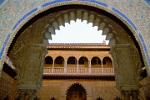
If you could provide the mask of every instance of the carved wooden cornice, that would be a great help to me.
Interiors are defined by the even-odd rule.
[[[105,49],[109,50],[111,48],[109,46],[103,43],[52,43],[48,45],[47,48],[48,49],[94,49],[92,50],[99,49]]]

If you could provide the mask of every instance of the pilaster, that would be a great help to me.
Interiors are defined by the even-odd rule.
[[[14,61],[16,61],[15,64],[18,74],[17,77],[17,88],[19,92],[19,96],[17,97],[21,98],[18,100],[26,100],[26,98],[28,98],[27,100],[33,100],[34,96],[36,92],[41,86],[42,82],[42,78],[44,63],[45,56],[46,54],[46,50],[47,50],[45,46],[38,44],[29,44],[24,46],[19,50],[15,56]]]
[[[136,52],[135,48],[128,44],[115,44],[117,45],[113,45],[111,49],[111,53],[114,60],[114,62],[115,68],[114,66],[116,81],[117,88],[121,91],[122,95],[122,99],[125,100],[138,100],[139,81],[138,78],[139,76],[138,71],[141,66],[140,61],[137,61],[140,59],[138,59],[134,56],[139,54],[136,54]]]

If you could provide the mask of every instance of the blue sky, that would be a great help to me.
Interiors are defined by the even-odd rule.
[[[65,26],[66,27],[60,26],[60,30],[56,30],[56,34],[54,35],[52,35],[52,40],[49,40],[49,43],[103,43],[101,42],[105,41],[106,36],[102,35],[102,31],[97,31],[98,26],[97,28],[97,26],[93,27],[92,25],[94,24],[90,23],[87,24],[87,21],[85,20],[81,22],[81,20],[77,19],[76,23],[75,21],[71,21],[71,23],[70,24],[66,23]]]

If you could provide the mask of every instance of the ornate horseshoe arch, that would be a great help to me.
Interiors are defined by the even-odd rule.
[[[33,83],[37,85],[36,87],[28,85],[28,86],[21,85],[20,87],[27,88],[29,87],[35,89],[40,87],[40,83],[41,79],[40,75],[42,74],[42,68],[41,66],[44,62],[43,58],[46,50],[47,40],[51,38],[51,34],[55,34],[55,30],[60,28],[58,27],[73,20],[79,19],[83,20],[87,20],[87,22],[92,22],[94,26],[98,26],[98,29],[103,31],[103,34],[105,34],[110,42],[112,53],[115,63],[116,69],[116,73],[120,75],[115,77],[119,80],[117,84],[119,89],[124,90],[126,88],[130,90],[131,89],[137,90],[140,71],[142,67],[147,66],[147,72],[149,72],[148,66],[150,66],[149,59],[147,52],[147,48],[141,33],[140,32],[130,19],[117,9],[106,4],[105,3],[93,0],[90,1],[86,0],[73,1],[63,0],[57,0],[48,2],[38,7],[33,9],[23,16],[15,25],[12,30],[12,33],[8,35],[5,42],[7,47],[4,46],[4,56],[7,51],[9,56],[17,67],[19,73],[18,78],[19,79],[25,78],[25,80],[21,80],[20,83],[25,83],[27,79],[28,81],[32,80],[24,72],[24,70],[28,70],[32,73],[33,68],[28,69],[31,64],[37,65],[40,69],[35,70],[40,74],[38,78],[34,77],[38,82]],[[127,77],[126,73],[122,73],[126,68],[129,74],[130,73],[132,77],[131,77]],[[31,57],[34,60],[36,56],[39,60],[34,62],[30,61]],[[32,50],[32,54],[35,56],[30,55]],[[127,82],[128,78],[131,80]],[[128,69],[126,66],[124,65],[128,65]],[[124,68],[122,70],[120,66]],[[118,58],[123,58],[122,60]],[[125,84],[130,84],[129,86]],[[123,77],[118,76],[121,75]],[[26,83],[29,84],[31,83]]]
[[[1,55],[3,60],[4,58],[4,57],[7,52],[9,47],[13,40],[13,39],[21,28],[28,22],[36,16],[41,13],[47,10],[57,7],[67,5],[84,5],[98,9],[103,10],[108,13],[112,15],[118,19],[130,29],[131,33],[135,38],[136,41],[140,48],[141,52],[142,55],[144,60],[145,66],[150,66],[149,57],[147,51],[147,47],[144,41],[142,34],[140,32],[131,20],[125,15],[120,11],[114,7],[109,6],[109,5],[99,1],[91,0],[93,1],[83,0],[76,1],[60,0],[57,0],[53,1],[47,2],[40,6],[37,6],[39,7],[33,9],[24,15],[14,26],[12,30],[12,33],[8,35],[3,46],[3,50],[1,50],[2,55]],[[105,28],[106,32],[110,30],[110,28]],[[147,68],[148,73],[149,72],[149,68]],[[108,38],[112,36],[110,35],[109,35]],[[103,22],[102,26],[104,24]],[[73,16],[73,13],[72,14]]]

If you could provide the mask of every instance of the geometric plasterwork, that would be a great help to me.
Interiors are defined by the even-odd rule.
[[[135,48],[129,44],[116,44],[111,47],[111,52],[114,62],[114,68],[115,72],[116,84],[117,88],[121,91],[122,97],[123,100],[136,100],[140,97],[138,96],[139,92],[140,84],[139,85],[140,77],[140,72],[142,65],[139,55],[136,54],[138,54]]]
[[[45,56],[47,52],[46,53],[46,49],[45,46],[30,44],[28,45],[27,45],[21,48],[21,49],[16,55],[17,59],[15,59],[16,61],[17,73],[18,71],[17,76],[17,85],[18,83],[17,88],[20,89],[29,89],[38,90],[40,88],[42,80],[42,76],[44,63]]]
[[[114,61],[115,59],[115,65],[114,63],[115,68],[115,72],[117,85],[120,90],[138,90],[139,86],[139,77],[140,73],[139,72],[141,65],[142,65],[138,56],[136,52],[132,46],[129,45],[131,44],[120,44],[116,45],[113,45],[111,49],[111,51]]]

